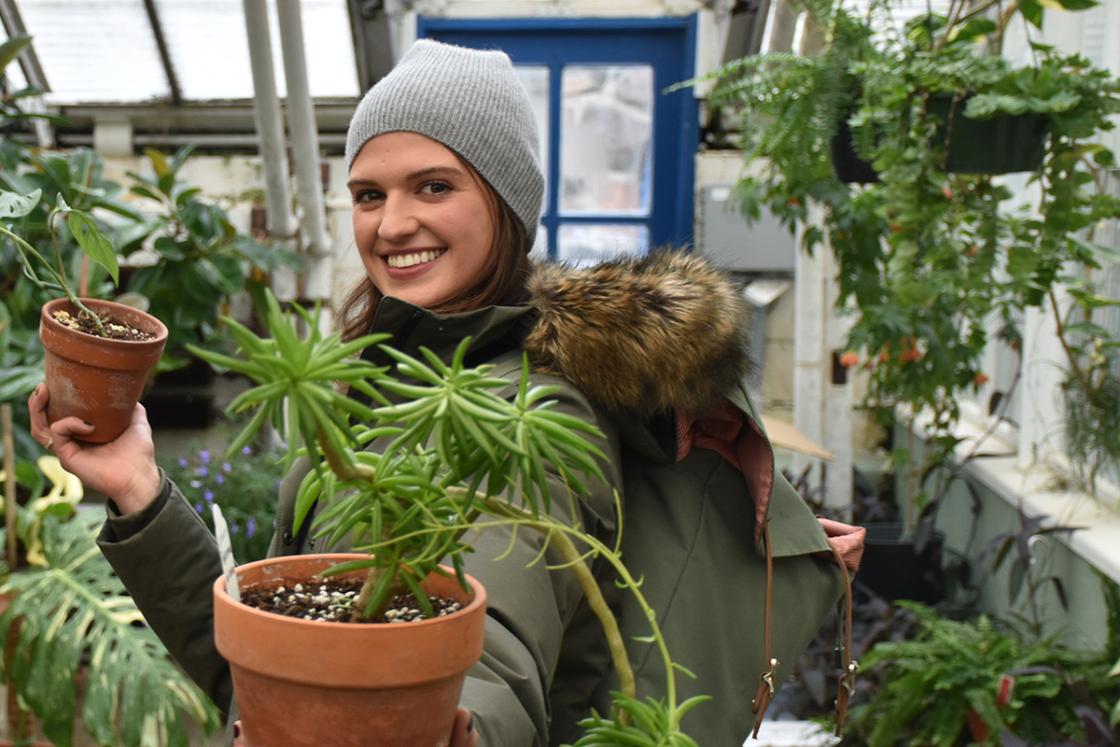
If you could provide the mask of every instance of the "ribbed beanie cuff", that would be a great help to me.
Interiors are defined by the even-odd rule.
[[[440,142],[463,158],[483,177],[519,218],[532,245],[539,221],[544,185],[538,154],[538,133],[529,97],[506,54],[499,51],[480,51],[423,39],[416,41],[392,70],[366,93],[356,110],[349,127],[345,155],[347,173],[361,147],[373,137],[387,132],[402,131],[419,133]]]

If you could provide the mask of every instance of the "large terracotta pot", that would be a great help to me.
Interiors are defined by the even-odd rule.
[[[81,440],[93,443],[104,443],[114,439],[127,428],[150,371],[160,359],[167,337],[167,329],[158,319],[135,308],[112,302],[93,299],[81,299],[92,311],[107,310],[116,318],[156,336],[149,341],[126,341],[101,338],[68,328],[55,320],[52,314],[61,308],[75,314],[75,309],[66,298],[51,300],[41,308],[40,335],[45,351],[45,377],[50,397],[46,414],[50,422],[73,415],[93,424],[95,430]]]
[[[244,742],[250,747],[440,747],[448,745],[466,670],[480,657],[484,639],[486,595],[482,585],[468,576],[473,593],[465,595],[455,579],[432,574],[424,584],[427,592],[461,601],[464,609],[444,617],[403,624],[355,624],[309,621],[265,612],[231,600],[220,576],[213,586],[216,647],[230,664]],[[282,579],[288,587],[339,563],[364,557],[355,554],[328,554],[271,558],[238,567],[239,586]]]

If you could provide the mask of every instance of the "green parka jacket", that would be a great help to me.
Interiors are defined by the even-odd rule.
[[[606,483],[595,484],[580,508],[584,526],[612,542],[618,529],[613,492],[619,490],[624,508],[623,556],[658,615],[674,659],[697,675],[697,681],[678,676],[679,699],[703,692],[713,697],[686,717],[683,727],[703,747],[740,745],[754,722],[751,705],[768,657],[764,650],[766,559],[763,527],[768,529],[773,568],[771,656],[778,659],[777,680],[785,676],[843,590],[841,576],[819,523],[773,466],[773,455],[741,382],[747,363],[744,345],[745,311],[738,289],[700,260],[684,254],[663,254],[584,270],[542,265],[534,273],[531,304],[440,316],[387,297],[378,308],[373,330],[391,332],[390,345],[411,353],[423,345],[447,357],[464,336],[473,336],[468,363],[493,363],[495,374],[510,379],[512,395],[525,350],[535,364],[534,382],[557,384],[559,408],[596,424],[603,431]],[[489,602],[485,653],[469,673],[460,703],[473,711],[482,747],[554,746],[578,738],[577,722],[593,708],[606,713],[616,681],[600,629],[571,574],[530,563],[538,554],[540,537],[521,531],[510,555],[508,535],[490,530],[475,537],[466,569],[487,587]],[[158,499],[143,512],[120,516],[112,505],[98,542],[147,619],[181,666],[221,708],[227,708],[232,694],[228,666],[214,649],[211,585],[221,568],[213,539],[179,488],[165,478]],[[661,658],[633,637],[649,634],[642,613],[616,585],[604,562],[591,568],[619,617],[637,676],[639,695],[663,696]],[[293,499],[303,471],[298,464],[282,484],[271,555],[326,551],[315,537],[292,533]]]

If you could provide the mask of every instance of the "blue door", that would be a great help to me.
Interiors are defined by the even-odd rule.
[[[546,177],[545,206],[534,252],[581,265],[623,254],[644,254],[654,247],[691,244],[693,209],[693,161],[697,144],[697,105],[691,88],[663,94],[664,88],[694,76],[696,16],[650,19],[474,19],[418,18],[418,36],[476,48],[499,48],[509,54],[533,100],[541,131],[543,164]]]

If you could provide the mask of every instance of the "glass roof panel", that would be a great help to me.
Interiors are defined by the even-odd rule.
[[[251,99],[253,91],[242,0],[195,0],[189,3],[178,0],[157,0],[157,9],[183,97],[188,100]],[[314,97],[354,97],[358,95],[357,72],[345,0],[302,0],[304,40],[311,92]],[[274,3],[269,3],[270,31],[278,93],[282,97],[286,95],[279,26]]]
[[[142,0],[20,0],[18,7],[52,90],[45,98],[48,103],[68,104],[92,102],[134,102],[168,97],[169,88]]]

